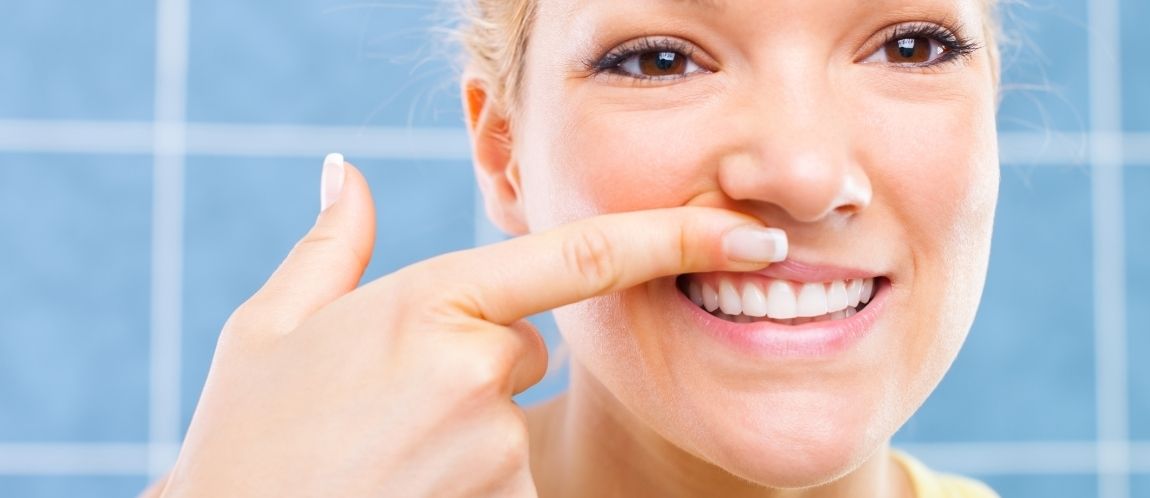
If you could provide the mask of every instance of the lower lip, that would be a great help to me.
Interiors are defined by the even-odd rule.
[[[744,323],[729,322],[712,315],[697,305],[681,292],[676,291],[690,318],[702,332],[716,339],[720,343],[744,355],[762,358],[830,358],[849,349],[873,331],[878,315],[883,311],[889,292],[889,281],[881,279],[874,296],[863,310],[848,318],[815,322],[798,325],[785,325],[767,321]]]

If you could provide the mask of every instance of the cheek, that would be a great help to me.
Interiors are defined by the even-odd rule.
[[[889,211],[910,252],[910,271],[902,286],[913,312],[900,318],[902,330],[934,330],[934,334],[903,334],[905,367],[902,377],[915,380],[924,398],[950,366],[972,325],[985,280],[999,179],[993,101],[990,95],[965,95],[950,101],[894,105],[870,111],[881,118],[870,123],[876,132],[866,146],[877,198],[881,199],[881,208]]]
[[[597,214],[682,205],[713,176],[706,169],[704,137],[693,137],[688,128],[698,128],[703,120],[695,113],[685,110],[645,111],[604,109],[602,105],[584,105],[580,109],[595,109],[591,112],[575,109],[550,109],[547,127],[537,127],[525,143],[538,144],[523,156],[523,176],[527,213],[533,230],[542,229]]]

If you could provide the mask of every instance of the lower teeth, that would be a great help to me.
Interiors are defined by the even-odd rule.
[[[864,305],[860,305],[859,309],[853,308],[848,308],[844,310],[815,317],[798,317],[790,319],[777,319],[766,317],[754,317],[742,314],[736,315],[728,315],[717,309],[711,312],[712,315],[721,319],[737,323],[749,323],[766,321],[778,324],[787,325],[799,325],[808,323],[844,319],[852,316],[858,313]]]

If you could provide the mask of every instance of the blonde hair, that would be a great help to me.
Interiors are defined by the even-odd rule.
[[[517,106],[525,59],[536,10],[537,0],[464,0],[460,16],[462,24],[456,32],[458,39],[464,50],[466,58],[465,64],[485,85],[490,96],[511,115]]]
[[[517,106],[525,62],[526,53],[537,8],[537,0],[462,0],[460,14],[461,24],[455,33],[466,58],[465,64],[485,85],[491,97],[511,115]],[[997,7],[1000,0],[982,0],[987,18],[984,36],[987,41],[987,49],[992,64],[994,83],[998,87],[1000,77],[998,41],[1002,38]]]

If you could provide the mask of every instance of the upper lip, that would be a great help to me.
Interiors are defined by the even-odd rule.
[[[769,278],[799,282],[827,282],[837,280],[872,278],[882,276],[879,272],[855,268],[849,268],[830,265],[814,264],[789,259],[782,262],[774,263],[763,269],[749,273],[758,274]]]

